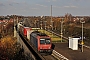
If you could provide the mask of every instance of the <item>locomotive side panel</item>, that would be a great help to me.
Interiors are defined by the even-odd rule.
[[[38,50],[38,39],[36,37],[35,38],[31,32],[30,37],[30,41],[33,47]]]

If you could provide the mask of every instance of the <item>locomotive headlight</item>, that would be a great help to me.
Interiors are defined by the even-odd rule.
[[[50,49],[50,48],[51,47],[47,48]]]
[[[39,48],[42,49],[42,47]]]

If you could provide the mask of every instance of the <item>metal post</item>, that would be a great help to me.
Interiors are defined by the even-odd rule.
[[[80,21],[82,24],[82,53],[83,51],[83,25],[85,22],[84,20],[83,22],[83,17]]]
[[[41,22],[40,20],[41,24],[41,31],[42,29],[42,24],[43,20],[42,22],[43,16],[42,14],[41,18]]]
[[[40,21],[41,23],[41,30],[42,28],[42,21]]]
[[[46,29],[46,22],[48,21],[45,21],[45,31]]]
[[[83,51],[83,22],[82,24],[82,53]]]
[[[19,38],[18,32],[17,33],[17,42],[18,44],[20,39]],[[17,16],[17,18],[17,26],[19,21],[18,18]],[[17,28],[17,32],[18,31],[18,27],[15,28]]]
[[[62,20],[61,22],[61,43],[62,41]]]
[[[52,31],[53,29],[52,22],[53,24],[52,19],[52,4],[51,6],[51,27]]]
[[[36,27],[36,19],[35,21],[35,29]]]
[[[52,21],[52,25],[51,26],[53,31],[53,22],[55,21]]]
[[[62,33],[63,25],[62,27],[63,23],[63,19],[62,17],[61,24],[61,41],[62,43],[63,32]]]
[[[14,37],[16,37],[16,33],[15,24],[15,17],[14,19]]]

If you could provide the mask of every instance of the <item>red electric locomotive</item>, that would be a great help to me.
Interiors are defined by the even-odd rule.
[[[51,53],[52,51],[52,47],[51,49],[52,43],[51,42],[51,38],[45,34],[37,31],[35,31],[31,33],[30,36],[30,41],[32,44],[37,50],[37,51],[42,52]]]

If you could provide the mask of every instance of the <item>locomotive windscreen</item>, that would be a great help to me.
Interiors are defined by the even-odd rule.
[[[40,40],[40,44],[50,44],[50,38],[41,38]]]

